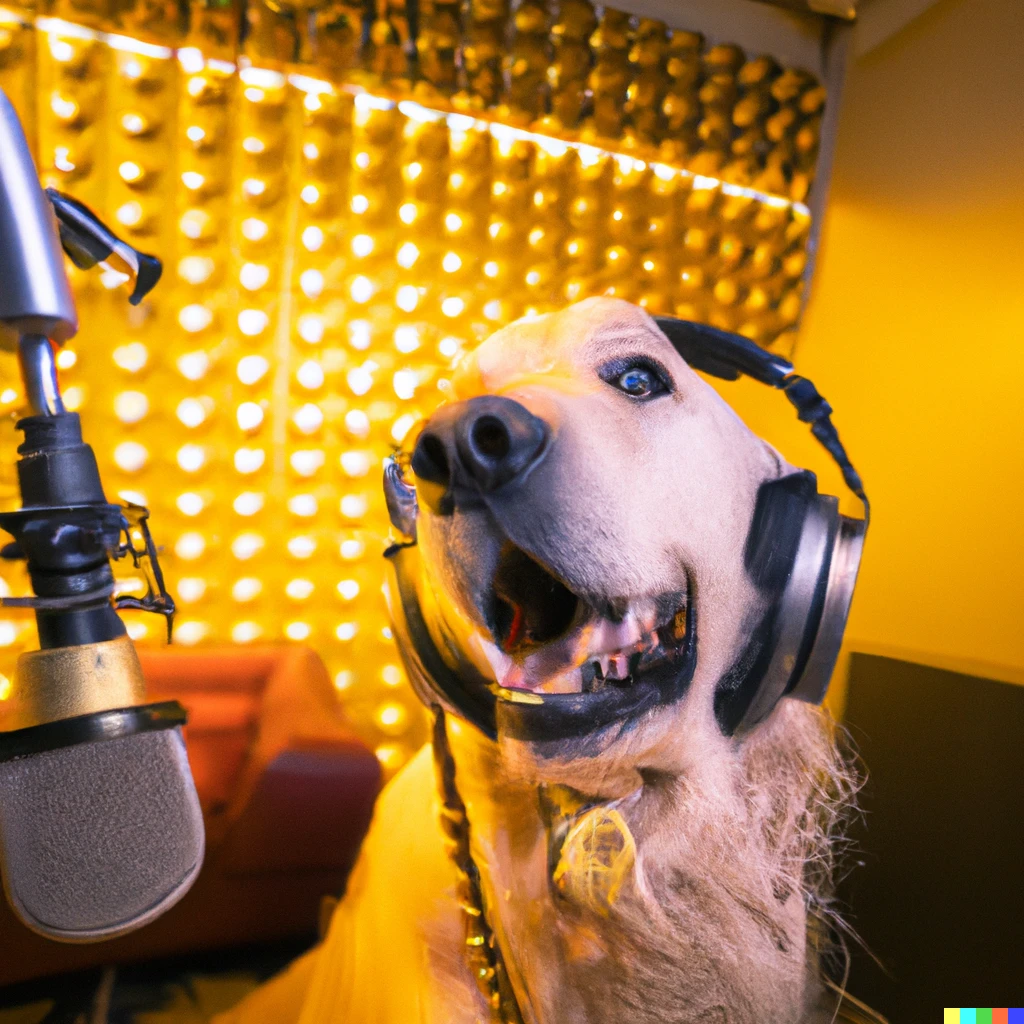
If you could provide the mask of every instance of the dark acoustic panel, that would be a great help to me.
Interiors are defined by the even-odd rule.
[[[869,778],[861,799],[866,818],[855,830],[860,862],[840,888],[851,921],[885,971],[854,946],[849,990],[899,1024],[925,1024],[938,1020],[941,1006],[1019,1006],[1024,1004],[1024,687],[875,656],[853,656],[846,723],[867,767]]]

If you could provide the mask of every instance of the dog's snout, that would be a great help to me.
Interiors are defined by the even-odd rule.
[[[411,461],[412,470],[418,479],[440,487],[449,497],[458,484],[464,484],[484,493],[492,492],[527,473],[542,458],[547,446],[549,431],[547,424],[516,401],[499,396],[483,396],[442,408],[429,420],[416,442]]]
[[[414,449],[411,461],[411,467],[416,477],[447,488],[450,482],[450,467],[444,441],[435,432],[424,430],[418,439]]]
[[[548,426],[516,401],[495,396],[468,401],[466,410],[456,423],[456,446],[460,464],[470,478],[484,491],[492,491],[521,476],[533,466],[543,453],[548,436]]]
[[[500,419],[491,414],[485,414],[474,421],[467,434],[468,442],[474,458],[489,462],[499,461],[507,457],[513,447],[508,426]]]

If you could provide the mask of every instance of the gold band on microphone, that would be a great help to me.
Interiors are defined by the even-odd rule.
[[[126,634],[116,639],[97,643],[26,652],[19,657],[11,694],[3,709],[0,729],[13,730],[96,712],[137,705],[145,701],[145,686],[140,663],[131,639]]]

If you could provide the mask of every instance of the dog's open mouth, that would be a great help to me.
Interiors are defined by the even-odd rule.
[[[509,542],[504,547],[492,584],[492,604],[487,614],[494,643],[485,643],[485,652],[499,686],[515,700],[515,693],[546,694],[596,694],[611,688],[627,690],[649,681],[660,681],[675,670],[690,647],[689,589],[646,599],[593,601],[575,594],[545,566]]]
[[[601,599],[575,594],[553,571],[509,542],[505,543],[481,613],[487,628],[458,634],[442,632],[447,659],[434,644],[416,592],[416,544],[394,545],[389,551],[397,600],[392,606],[410,678],[422,699],[432,706],[439,700],[494,738],[503,736],[531,743],[545,756],[561,756],[568,741],[576,752],[598,750],[652,711],[680,700],[691,684],[697,661],[696,611],[689,571],[680,590],[650,598]]]
[[[493,582],[494,604],[492,616],[495,639],[507,654],[547,643],[564,634],[576,618],[580,603],[579,598],[536,561],[514,545],[506,544]]]

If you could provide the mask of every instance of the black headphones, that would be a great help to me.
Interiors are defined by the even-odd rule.
[[[861,479],[848,457],[831,420],[832,409],[809,380],[794,373],[792,363],[740,336],[702,324],[669,317],[654,317],[655,322],[691,368],[728,381],[747,376],[782,391],[841,470],[846,485],[862,501],[866,515],[861,520],[839,514],[837,497],[819,494],[814,473],[803,471],[761,485],[744,555],[747,572],[764,597],[766,611],[751,627],[751,640],[717,685],[714,701],[715,718],[726,735],[752,727],[765,718],[784,695],[818,705],[823,700],[837,659],[854,590],[870,509]],[[400,651],[414,689],[429,706],[439,700],[492,736],[496,735],[496,698],[491,684],[453,650],[446,661],[430,636],[416,592],[416,545],[414,540],[391,546],[385,554],[391,570],[391,611]],[[560,714],[559,731],[550,732],[518,719],[513,708],[502,720],[522,738],[553,739],[610,724],[592,702],[574,716],[570,701]],[[416,495],[393,460],[385,469],[384,487],[392,523],[406,537],[415,538]],[[648,708],[639,705],[631,711],[638,715]]]
[[[763,484],[760,489],[745,552],[746,570],[768,600],[766,613],[753,629],[750,643],[718,685],[715,696],[715,715],[727,735],[751,726],[765,718],[784,695],[819,705],[823,700],[838,656],[860,563],[871,508],[860,477],[851,462],[831,420],[832,409],[809,380],[794,373],[792,363],[740,336],[698,323],[667,317],[654,317],[656,323],[691,368],[725,380],[737,380],[742,374],[782,391],[841,470],[845,483],[864,505],[863,520],[840,515],[837,497],[819,494],[814,474],[806,471]]]

